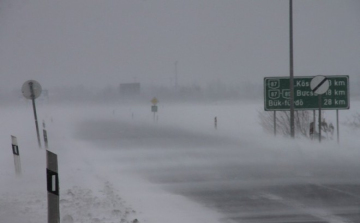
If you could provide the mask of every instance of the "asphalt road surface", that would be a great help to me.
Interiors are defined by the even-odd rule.
[[[115,122],[102,120],[92,121],[87,120],[81,123],[76,134],[77,139],[91,142],[102,148],[117,154],[114,158],[122,165],[152,182],[161,186],[174,193],[180,194],[222,213],[226,218],[222,222],[269,223],[340,223],[360,222],[360,180],[359,167],[356,156],[348,156],[332,151],[324,155],[322,150],[309,150],[303,149],[303,143],[297,143],[296,147],[289,143],[279,143],[275,145],[270,141],[231,138],[217,133],[211,134],[203,134],[189,130],[169,126],[145,124],[138,124]]]

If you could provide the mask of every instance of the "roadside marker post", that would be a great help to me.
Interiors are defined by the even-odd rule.
[[[214,126],[216,130],[217,128],[217,116],[215,116],[214,121]]]
[[[45,148],[48,149],[48,141],[47,132],[44,128],[43,130],[43,134],[44,140]]]
[[[158,112],[158,105],[157,107],[158,100],[155,96],[151,101],[151,102],[153,105],[151,106],[151,110],[154,114],[153,118],[155,122],[156,120],[156,112]]]
[[[15,172],[17,176],[21,175],[21,166],[19,150],[17,139],[15,136],[11,136],[12,142],[12,149],[14,157]]]
[[[48,223],[60,223],[59,197],[59,185],[58,168],[58,164],[57,155],[47,150],[46,149],[47,169],[47,187],[48,197],[47,195],[48,201]]]
[[[43,135],[45,148],[48,149],[48,141],[47,130],[45,128],[45,123],[43,120]]]
[[[41,143],[39,130],[37,116],[35,101],[35,99],[39,97],[41,94],[42,90],[41,86],[37,81],[33,80],[29,80],[25,82],[22,87],[22,93],[25,98],[33,100],[32,101],[33,109],[35,122],[37,135],[38,143],[39,148],[41,148]]]
[[[322,105],[321,96],[322,94],[326,93],[329,88],[329,84],[330,85],[328,80],[327,77],[319,75],[320,76],[316,76],[311,80],[310,85],[310,87],[313,93],[318,95],[319,116],[319,142],[321,142],[321,103]]]

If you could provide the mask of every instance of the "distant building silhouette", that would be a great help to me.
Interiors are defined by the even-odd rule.
[[[121,83],[119,89],[120,95],[123,96],[135,96],[140,95],[140,83]]]

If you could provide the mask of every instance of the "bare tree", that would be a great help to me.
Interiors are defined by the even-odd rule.
[[[313,137],[310,133],[310,125],[313,120],[312,112],[308,110],[295,110],[294,116],[295,120],[294,120],[296,135],[308,138]],[[290,116],[289,111],[276,111],[276,130],[277,134],[280,134],[286,136],[290,136]],[[263,111],[259,112],[260,124],[266,132],[270,133],[274,133],[274,112]],[[325,133],[327,138],[332,138],[333,131],[333,127],[332,123],[328,124],[324,119],[321,124],[322,131]],[[312,125],[315,126],[314,122]],[[315,130],[313,133],[316,134]],[[359,120],[360,122],[360,115]]]
[[[310,137],[309,128],[311,121],[312,115],[310,115],[310,111],[304,110],[295,110],[295,130],[296,134],[307,138]],[[276,111],[276,129],[277,133],[286,136],[290,136],[290,113],[287,111]],[[270,133],[274,133],[274,112],[261,111],[259,112],[260,124],[266,132]]]

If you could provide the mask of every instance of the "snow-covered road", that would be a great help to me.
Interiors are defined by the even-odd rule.
[[[263,133],[258,123],[257,111],[262,109],[260,103],[252,102],[237,103],[189,104],[166,104],[159,107],[158,122],[153,121],[149,106],[138,104],[115,105],[62,106],[39,105],[39,113],[46,122],[49,133],[50,149],[59,155],[61,198],[61,215],[63,221],[84,222],[131,222],[136,219],[141,222],[278,222],[358,222],[360,218],[357,207],[360,202],[360,183],[359,164],[360,152],[356,150],[359,140],[354,136],[357,132],[345,132],[340,146],[334,141],[319,143],[298,139],[294,141],[280,137],[275,138]],[[36,148],[36,139],[30,106],[25,106],[20,109],[4,111],[3,123],[18,135],[23,164],[25,168],[22,178],[15,178],[10,150],[3,150],[1,175],[4,180],[0,191],[1,197],[0,217],[8,222],[40,222],[46,215],[45,175],[41,175],[44,165],[44,151]],[[218,128],[214,129],[213,120],[216,115],[218,119]],[[13,116],[20,117],[14,126],[11,120]],[[23,221],[14,216],[27,217]],[[9,138],[2,136],[4,142]]]

